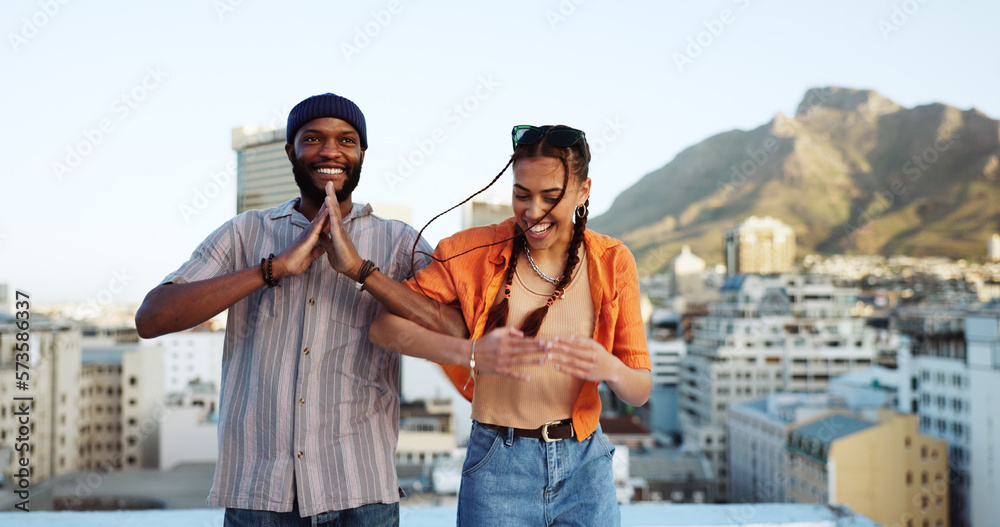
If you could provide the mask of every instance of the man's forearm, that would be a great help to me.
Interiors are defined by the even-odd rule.
[[[136,325],[139,335],[143,338],[153,338],[166,334],[191,328],[208,320],[265,285],[260,269],[256,267],[253,267],[207,280],[180,284],[161,284],[148,293],[135,316]]]
[[[364,289],[383,305],[390,312],[435,332],[467,339],[470,333],[460,310],[440,303],[421,294],[400,283],[393,280],[380,272],[376,271],[367,278],[364,283]]]

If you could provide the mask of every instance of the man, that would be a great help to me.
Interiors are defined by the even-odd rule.
[[[271,209],[247,211],[219,227],[195,250],[191,258],[148,294],[135,317],[139,334],[145,339],[190,328],[229,308],[224,354],[219,433],[219,457],[208,504],[226,508],[225,525],[398,525],[400,492],[395,472],[394,456],[398,430],[398,355],[370,344],[367,332],[383,300],[394,312],[424,309],[426,320],[437,319],[439,307],[415,298],[390,300],[362,289],[366,277],[403,281],[429,261],[420,253],[411,268],[411,252],[418,234],[407,224],[375,217],[370,206],[352,203],[367,146],[366,123],[361,110],[348,99],[329,93],[306,98],[291,110],[286,126],[286,149],[301,196]],[[335,272],[329,229],[333,227],[339,239],[345,235],[367,260],[348,272]],[[465,329],[456,313],[448,332],[463,334]],[[421,239],[417,249],[429,255],[431,247]],[[316,260],[325,253],[330,261]],[[342,219],[340,228],[330,222]]]

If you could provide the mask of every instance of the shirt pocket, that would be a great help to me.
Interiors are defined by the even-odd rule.
[[[356,328],[361,328],[370,325],[377,313],[380,304],[368,293],[357,289],[356,282],[338,273],[332,293],[332,308],[330,312],[331,322]]]

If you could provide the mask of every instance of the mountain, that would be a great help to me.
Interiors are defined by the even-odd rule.
[[[1000,123],[974,109],[965,111],[938,103],[907,109],[872,91],[829,87],[808,90],[793,117],[777,114],[770,122],[750,131],[735,130],[715,135],[682,151],[667,165],[647,175],[617,197],[609,211],[590,220],[589,228],[622,239],[636,255],[642,275],[662,271],[685,244],[710,263],[723,261],[723,232],[751,215],[776,217],[795,229],[799,257],[812,253],[937,255],[958,258],[980,258],[991,233],[1000,231]]]

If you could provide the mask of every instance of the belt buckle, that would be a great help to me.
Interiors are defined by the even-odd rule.
[[[541,435],[544,442],[549,443],[559,441],[566,438],[561,438],[553,439],[548,436],[548,430],[549,426],[554,425],[558,425],[562,423],[561,419],[556,421],[551,421],[544,424],[541,428]],[[567,437],[573,437],[574,432],[571,426],[571,435]]]

